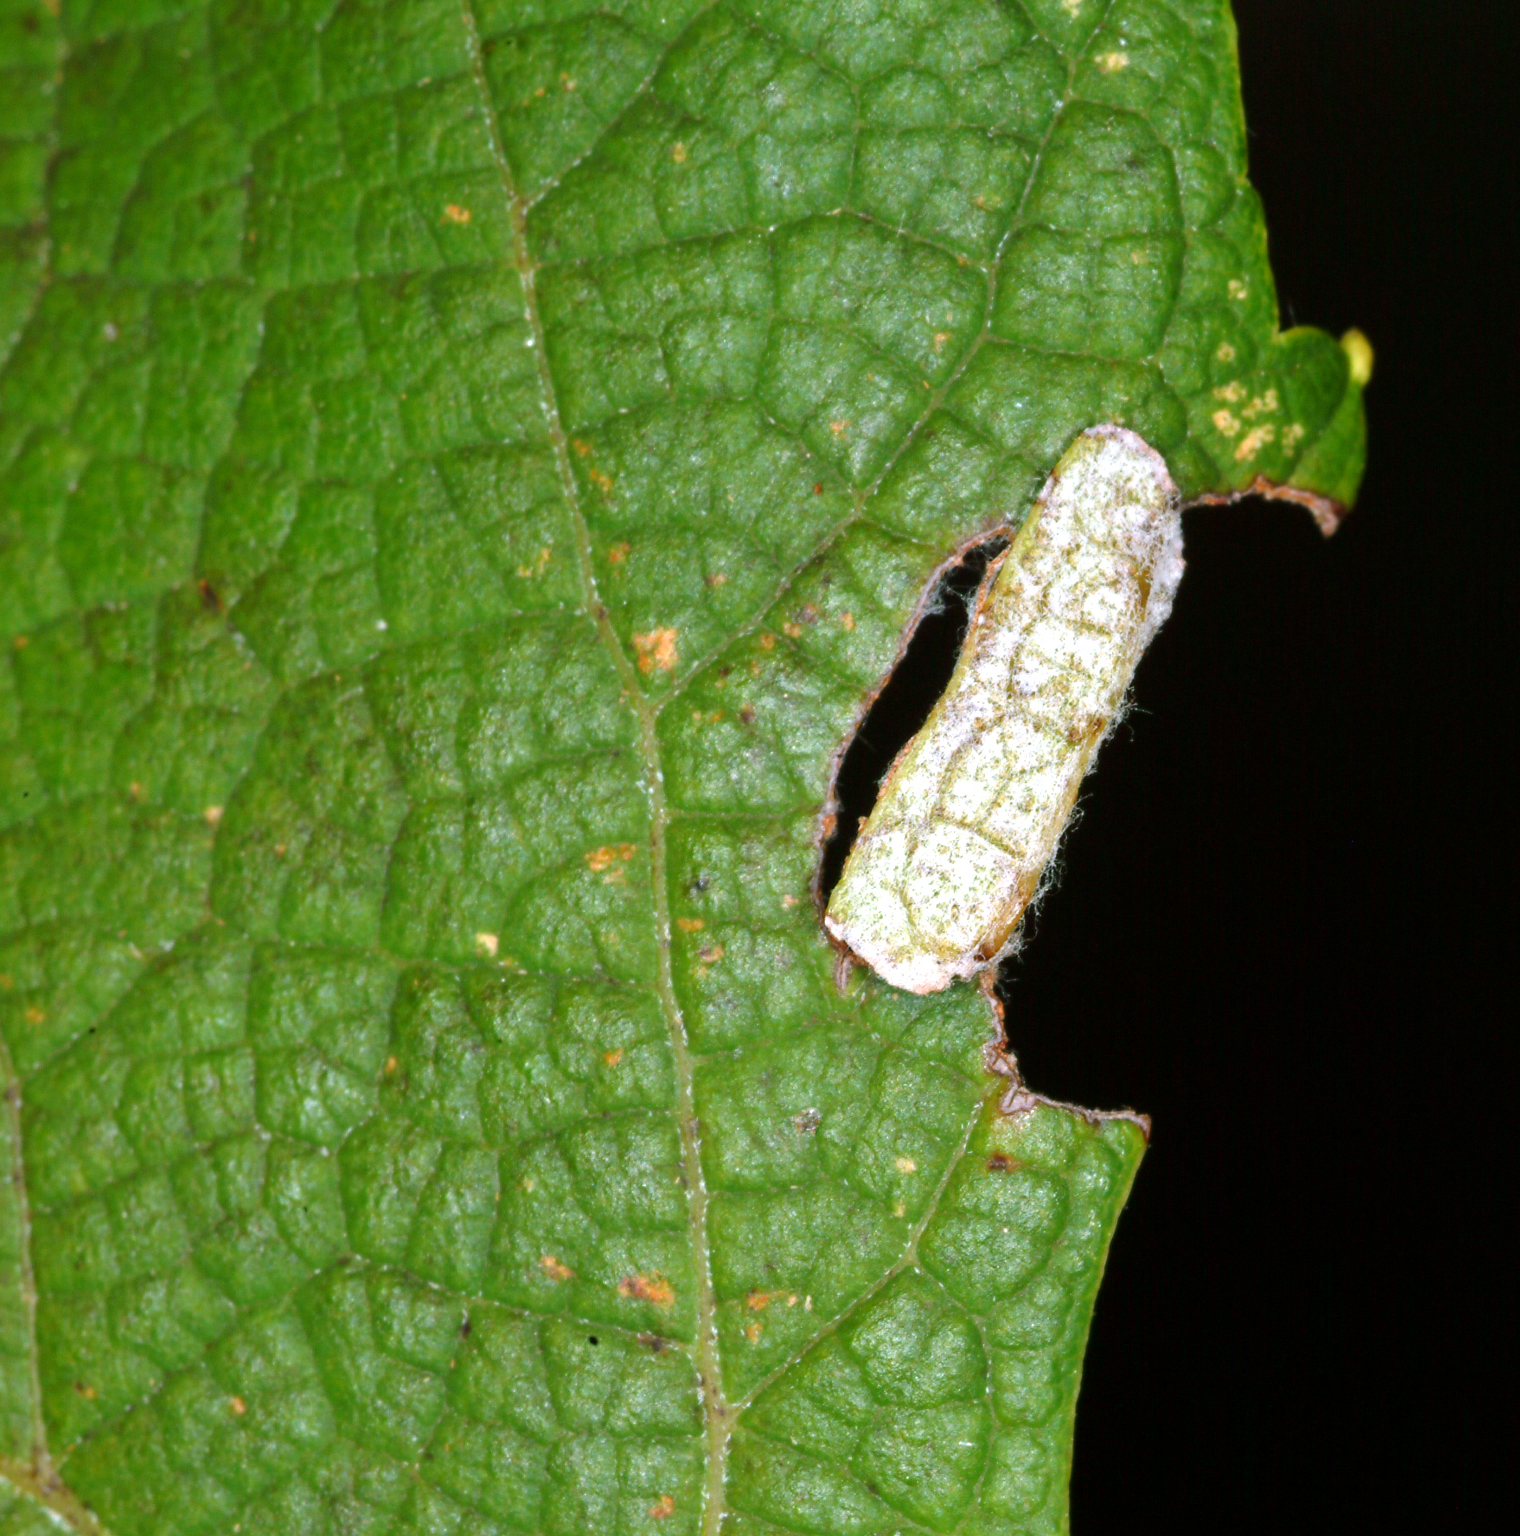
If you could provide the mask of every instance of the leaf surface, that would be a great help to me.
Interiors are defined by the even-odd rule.
[[[1189,497],[1265,484],[1349,503],[1363,458],[1358,356],[1315,331],[1279,332],[1260,207],[1246,180],[1232,25],[1223,0],[674,4],[424,0],[5,0],[0,25],[0,1017],[7,1090],[0,1217],[0,1529],[136,1532],[682,1532],[749,1536],[1062,1531],[1080,1355],[1108,1241],[1143,1145],[1138,1126],[1020,1098],[987,1066],[994,1019],[970,988],[918,1000],[860,976],[841,994],[811,889],[831,765],[945,556],[979,531],[1017,520],[1076,431],[1113,419],[1158,447]]]

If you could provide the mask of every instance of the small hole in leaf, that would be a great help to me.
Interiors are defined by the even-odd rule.
[[[898,754],[917,733],[950,682],[966,631],[971,606],[990,563],[1007,547],[1008,537],[998,534],[970,547],[960,561],[943,573],[902,656],[866,714],[839,763],[834,785],[837,813],[834,835],[824,844],[818,886],[820,900],[825,906],[838,882],[860,826],[873,809],[881,783]]]

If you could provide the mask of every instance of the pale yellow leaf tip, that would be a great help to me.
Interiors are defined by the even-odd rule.
[[[1367,337],[1359,329],[1350,328],[1340,337],[1340,344],[1347,355],[1351,380],[1359,388],[1365,387],[1371,379],[1374,365],[1374,351]]]

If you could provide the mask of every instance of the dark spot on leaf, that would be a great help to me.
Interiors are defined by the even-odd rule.
[[[473,1326],[471,1320],[467,1317],[463,1322],[460,1330],[461,1336],[467,1338],[471,1335]]]
[[[814,1133],[821,1123],[822,1119],[821,1111],[811,1107],[796,1115],[793,1122],[798,1134],[805,1135]]]
[[[596,1347],[599,1343],[599,1338],[593,1334],[588,1337],[588,1344]]]
[[[197,584],[197,588],[202,604],[206,611],[213,613],[219,613],[223,611],[223,604],[221,598],[210,581],[203,577]]]
[[[1016,1171],[1023,1165],[1002,1152],[992,1154],[987,1160],[986,1169],[988,1173],[1004,1173]]]
[[[813,490],[815,494],[822,494],[824,489],[822,482],[818,482],[814,484]]]
[[[740,709],[739,716],[741,722],[747,725],[753,724],[756,717],[756,712],[752,705],[745,705]]]

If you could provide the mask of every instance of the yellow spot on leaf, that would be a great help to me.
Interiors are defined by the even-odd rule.
[[[769,632],[763,632],[759,638],[759,643],[762,650],[767,651],[773,650],[776,643],[776,638],[774,634]]]
[[[942,349],[944,344],[950,339],[951,333],[942,331],[933,333],[933,349],[937,355]]]
[[[499,938],[497,934],[486,932],[480,932],[475,935],[475,944],[479,953],[488,958],[495,958],[499,949]]]
[[[678,141],[672,147],[671,154],[673,161],[677,164],[682,164],[686,161],[688,153],[685,144]]]
[[[1217,359],[1224,363],[1229,363],[1235,360],[1237,353],[1233,345],[1222,341],[1216,352]]]
[[[649,1302],[658,1307],[667,1307],[673,1304],[675,1297],[673,1288],[667,1279],[658,1273],[628,1275],[618,1282],[617,1291],[622,1298]]]
[[[1289,453],[1294,452],[1305,434],[1305,427],[1299,423],[1292,423],[1284,430],[1281,441],[1283,449]]]
[[[399,1064],[398,1058],[394,1055],[389,1055],[385,1061],[383,1070],[386,1075],[392,1075],[398,1070]]]
[[[597,489],[604,495],[610,494],[614,483],[611,477],[602,470],[596,467],[591,467],[588,471],[588,476]]]
[[[1264,424],[1251,430],[1237,447],[1234,456],[1237,462],[1244,462],[1259,452],[1261,448],[1272,441],[1275,436],[1275,428],[1269,424]]]
[[[1213,392],[1215,397],[1228,403],[1233,404],[1245,398],[1246,392],[1243,385],[1236,379],[1226,384],[1218,387]]]
[[[1099,71],[1106,74],[1113,74],[1127,67],[1129,61],[1127,56],[1124,52],[1116,50],[1097,56],[1094,61]]]
[[[658,627],[644,634],[636,634],[632,637],[638,669],[647,675],[657,670],[669,672],[676,667],[678,660],[677,641],[678,633],[674,628]]]
[[[799,902],[799,898],[794,895],[788,894],[781,897],[783,908],[788,909],[794,908]]]
[[[720,572],[715,572],[709,574],[705,579],[706,585],[711,588],[719,588],[726,584],[728,580],[727,574]]]
[[[855,627],[855,619],[852,612],[846,611],[840,617],[840,623],[844,630],[848,633],[853,631]]]
[[[684,933],[694,933],[702,931],[705,927],[705,920],[698,918],[682,917],[677,919],[677,926]]]
[[[448,204],[444,211],[444,220],[459,225],[468,225],[471,220],[471,211],[466,207],[455,204]]]
[[[668,1493],[661,1496],[647,1511],[648,1518],[657,1520],[666,1518],[675,1512],[676,1504],[674,1497]]]
[[[895,1158],[895,1167],[899,1173],[906,1175],[916,1172],[918,1166],[915,1160],[911,1157],[905,1155]]]
[[[29,644],[29,637],[25,635],[16,635],[13,640],[13,648],[19,651],[25,649]]]
[[[39,1025],[45,1022],[47,1017],[46,1011],[35,1005],[30,1005],[24,1010],[23,1017],[26,1022],[33,1025]]]
[[[544,1254],[539,1261],[541,1268],[548,1277],[557,1282],[564,1282],[573,1278],[575,1272],[552,1254]]]
[[[593,873],[600,873],[608,869],[620,858],[625,862],[630,861],[635,853],[635,846],[629,842],[617,845],[603,845],[585,854],[584,859]]]
[[[772,1293],[756,1289],[746,1293],[745,1302],[748,1309],[755,1312],[763,1311],[768,1307],[772,1298]]]
[[[1279,409],[1279,397],[1276,388],[1269,388],[1260,397],[1254,397],[1241,413],[1243,417],[1249,419],[1261,414],[1273,414]]]
[[[577,82],[566,72],[561,72],[559,78],[562,89],[568,92],[573,92],[577,87]]]
[[[1240,421],[1227,409],[1221,409],[1213,414],[1211,419],[1216,429],[1223,435],[1227,437],[1234,437],[1240,430]]]
[[[229,1408],[234,1415],[241,1416],[245,1414],[247,1410],[247,1405],[245,1400],[240,1396],[234,1395],[229,1398]]]
[[[790,638],[795,639],[800,638],[802,631],[801,625],[790,621],[783,624],[783,632]]]
[[[1243,300],[1248,294],[1248,285],[1241,279],[1230,279],[1227,285],[1227,292],[1230,299],[1237,301]]]
[[[831,432],[837,437],[842,436],[853,423],[848,420],[834,420],[829,424]]]
[[[756,1321],[747,1325],[743,1330],[745,1337],[753,1344],[758,1342],[763,1332],[763,1326],[760,1322]]]
[[[621,1063],[624,1053],[620,1047],[603,1053],[603,1060],[605,1065],[610,1068],[615,1067]]]
[[[224,808],[219,805],[209,805],[203,810],[202,817],[208,826],[214,829],[218,826],[223,816]]]

